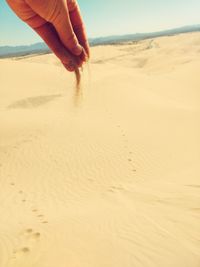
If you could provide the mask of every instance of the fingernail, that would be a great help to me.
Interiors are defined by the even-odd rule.
[[[72,49],[73,54],[77,55],[78,56],[82,53],[83,49],[82,46],[78,45]]]

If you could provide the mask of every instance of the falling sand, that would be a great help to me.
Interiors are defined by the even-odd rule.
[[[78,96],[81,88],[81,73],[79,68],[75,68],[75,71],[76,83],[77,94]],[[89,59],[86,52],[85,53],[85,49],[83,47],[83,51],[82,53],[84,54],[85,60],[85,65],[88,64],[89,60]],[[83,67],[81,67],[81,70],[83,70]]]
[[[81,81],[81,74],[79,68],[76,68],[75,72],[76,82],[76,87],[78,91]]]

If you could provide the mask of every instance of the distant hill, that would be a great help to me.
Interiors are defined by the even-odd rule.
[[[139,33],[123,35],[115,36],[102,37],[91,39],[90,40],[90,44],[93,45],[110,44],[114,44],[122,42],[134,41],[138,41],[146,39],[159,37],[166,36],[174,35],[184,33],[195,32],[199,32],[200,30],[200,25],[194,25],[190,26],[186,26],[179,28],[171,29],[163,31],[147,33]]]
[[[30,54],[40,53],[44,53],[49,52],[49,48],[47,46],[44,42],[34,44],[25,46],[1,46],[0,49],[0,58],[10,57],[15,56],[24,56]]]
[[[102,45],[110,44],[114,44],[131,41],[138,41],[146,39],[159,37],[164,36],[177,35],[175,34],[194,32],[199,32],[200,30],[200,25],[193,25],[189,26],[186,26],[179,28],[172,29],[163,31],[148,33],[141,33],[129,34],[125,35],[113,36],[94,38],[90,38],[89,41],[91,46]],[[25,46],[1,46],[0,49],[0,58],[3,58],[17,56],[23,56],[31,54],[42,53],[49,53],[50,51],[46,44],[42,42],[31,45]]]

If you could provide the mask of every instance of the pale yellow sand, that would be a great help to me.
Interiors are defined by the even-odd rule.
[[[0,267],[136,267],[200,267],[200,87],[200,33],[194,33],[143,41],[135,44],[99,47],[93,48],[89,74],[86,67],[83,77],[83,93],[80,100],[74,99],[74,76],[63,69],[53,55],[34,56],[18,59],[6,59],[0,61],[0,246]]]

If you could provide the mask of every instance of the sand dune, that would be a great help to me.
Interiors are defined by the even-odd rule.
[[[49,267],[62,266],[85,267],[200,267],[200,140],[200,90],[200,33],[193,33],[113,46],[103,46],[92,48],[92,57],[90,66],[85,68],[82,79],[82,90],[80,99],[75,98],[75,79],[71,73],[67,73],[53,55],[44,55],[0,60],[0,122],[1,126],[0,147],[0,267]]]

